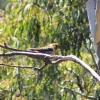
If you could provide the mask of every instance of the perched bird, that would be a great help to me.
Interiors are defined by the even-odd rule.
[[[27,50],[25,50],[25,52],[29,52],[38,53],[50,54],[53,55],[57,49],[58,47],[58,43],[53,43],[49,45],[44,47],[36,48],[31,48]]]

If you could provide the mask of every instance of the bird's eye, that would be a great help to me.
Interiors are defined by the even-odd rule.
[[[58,47],[58,45],[56,45],[56,50]]]

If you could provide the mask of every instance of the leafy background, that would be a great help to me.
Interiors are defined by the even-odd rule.
[[[85,4],[83,0],[27,0],[9,0],[5,8],[5,12],[2,10],[0,10],[0,15],[2,16],[0,22],[0,44],[3,45],[5,41],[9,46],[19,49],[24,50],[31,47],[39,47],[47,45],[51,43],[58,42],[60,46],[56,54],[61,55],[68,55],[73,54],[77,56],[84,61],[89,65],[96,71],[97,71],[95,64],[95,56],[92,44],[92,41],[90,33],[86,10],[85,8]],[[98,82],[83,68],[77,64],[72,62],[64,62],[57,65],[50,65],[46,67],[40,72],[34,71],[34,69],[28,68],[14,68],[10,66],[9,67],[0,65],[0,100],[37,100],[90,100],[95,99],[99,100],[100,98],[99,93],[100,95],[100,86]],[[0,57],[0,63],[12,65],[25,66],[33,66],[39,67],[43,65],[43,61],[36,60],[29,58],[21,56],[16,56],[12,57]],[[0,52],[9,52],[9,50],[5,50],[0,47]]]

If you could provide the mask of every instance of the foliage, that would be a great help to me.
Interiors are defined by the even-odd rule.
[[[89,28],[87,18],[85,7],[83,0],[28,0],[30,1],[24,0],[19,0],[19,2],[16,0],[9,0],[9,4],[7,5],[4,18],[0,23],[0,38],[1,36],[0,42],[2,45],[5,41],[9,46],[23,50],[28,48],[31,47],[37,47],[46,45],[50,43],[57,42],[59,43],[60,47],[60,48],[57,53],[58,54],[66,55],[69,54],[74,54],[80,57],[86,62],[90,65],[94,64],[91,57],[87,52],[85,47],[83,46],[87,46],[90,50],[92,48],[91,43]],[[9,68],[5,68],[5,66],[1,66],[0,69],[0,82],[1,80],[0,89],[1,87],[0,98],[3,99],[19,99],[17,98],[24,100],[66,100],[67,97],[68,99],[69,100],[77,100],[78,98],[83,99],[90,99],[99,97],[96,91],[100,91],[100,86],[99,86],[97,81],[85,70],[80,66],[74,63],[69,62],[65,62],[58,65],[52,65],[48,66],[41,71],[42,72],[37,72],[31,69]],[[39,67],[43,65],[43,62],[29,58],[21,56],[17,56],[19,57],[10,57],[6,58],[4,57],[0,58],[1,62],[2,63],[6,63],[12,65],[30,66],[34,66]],[[1,49],[1,52],[8,52],[8,50],[5,50]]]

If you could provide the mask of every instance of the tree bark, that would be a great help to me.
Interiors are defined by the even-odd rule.
[[[100,32],[99,34],[100,30],[100,0],[87,0],[86,3],[86,8],[88,16],[89,23],[90,27],[91,35],[92,35],[93,43],[95,51],[97,58],[96,63],[97,61],[98,71],[100,75]]]

